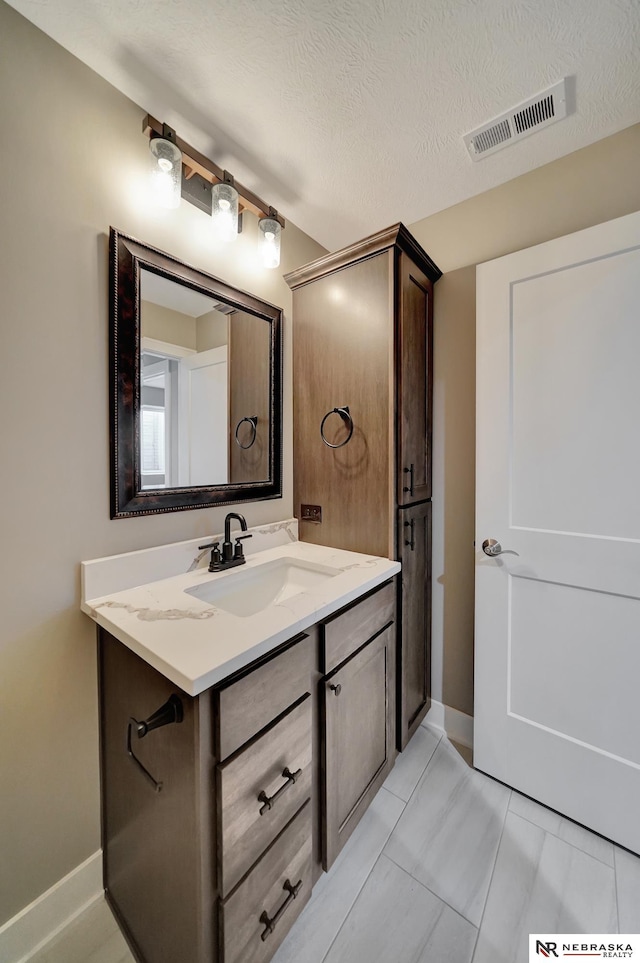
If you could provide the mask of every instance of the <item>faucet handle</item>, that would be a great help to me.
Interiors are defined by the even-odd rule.
[[[208,568],[209,572],[219,571],[221,560],[221,553],[219,547],[219,540],[199,547],[202,550],[212,548],[210,560]]]
[[[203,550],[211,548],[214,549],[218,547],[219,545],[219,541],[214,541],[216,542],[206,543],[208,544],[198,546],[198,550]]]
[[[240,543],[244,540],[252,537],[251,533],[243,535],[237,536],[235,539],[235,545],[234,558],[240,558],[244,557],[243,551],[243,547]]]

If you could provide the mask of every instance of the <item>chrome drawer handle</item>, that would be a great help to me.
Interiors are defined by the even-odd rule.
[[[273,805],[282,794],[286,790],[295,783],[297,779],[302,773],[302,769],[299,769],[293,774],[287,766],[281,774],[286,781],[276,792],[273,796],[269,797],[263,789],[258,795],[258,800],[264,804],[259,811],[261,816],[266,811],[271,809]]]
[[[259,919],[265,925],[265,929],[261,935],[261,940],[265,941],[269,935],[273,932],[277,923],[289,905],[297,896],[302,886],[302,878],[294,886],[288,879],[283,883],[283,888],[288,894],[284,901],[271,919],[265,909]]]

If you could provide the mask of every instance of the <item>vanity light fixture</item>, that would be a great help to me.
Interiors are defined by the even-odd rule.
[[[163,130],[163,136],[155,136],[150,139],[151,169],[151,178],[154,197],[159,206],[170,209],[179,207],[181,192],[182,170],[182,155],[174,140],[171,139],[171,130]]]
[[[212,216],[214,224],[214,234],[222,240],[233,240],[241,230],[243,212],[248,211],[259,218],[261,260],[265,268],[279,267],[281,233],[286,221],[276,210],[251,191],[234,180],[233,176],[179,138],[174,130],[147,114],[142,125],[143,133],[150,138],[150,149],[154,159],[154,189],[159,202],[166,207],[177,207],[181,197]]]
[[[263,217],[259,221],[261,257],[262,257],[263,266],[267,268],[274,268],[279,266],[280,260],[281,224],[273,217]]]
[[[214,234],[218,239],[226,242],[236,239],[239,230],[238,220],[239,216],[239,204],[238,193],[234,185],[234,178],[225,171],[225,181],[212,185],[211,191],[212,199],[212,218]]]

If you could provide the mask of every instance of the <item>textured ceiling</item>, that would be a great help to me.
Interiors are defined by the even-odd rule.
[[[342,0],[124,0],[10,0],[11,5],[149,112],[177,129],[179,135],[216,161],[326,247],[333,250],[400,219],[409,224],[640,121],[640,0]],[[565,76],[571,76],[577,110],[569,118],[474,164],[467,155],[461,135]]]

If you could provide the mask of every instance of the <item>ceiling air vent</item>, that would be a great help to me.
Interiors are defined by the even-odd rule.
[[[566,78],[558,83],[515,107],[464,136],[464,141],[472,159],[476,161],[557,121],[566,118],[567,112]]]

